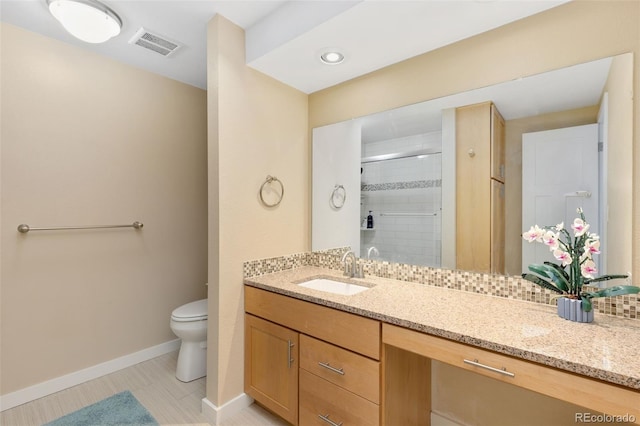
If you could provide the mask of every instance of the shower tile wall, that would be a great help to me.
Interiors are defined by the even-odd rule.
[[[361,257],[368,258],[370,247],[375,247],[381,255],[371,255],[371,259],[383,259],[388,261],[426,266],[441,266],[441,154],[435,154],[419,158],[415,157],[363,164],[361,200],[361,219],[365,221],[370,209],[373,213],[374,221],[374,230],[361,229]],[[441,148],[441,132],[434,132],[402,138],[362,144],[363,148],[363,157],[384,154],[412,151],[425,148]],[[436,216],[424,216],[434,212]]]

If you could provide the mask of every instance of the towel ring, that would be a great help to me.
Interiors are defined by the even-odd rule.
[[[263,204],[268,207],[274,207],[280,204],[284,195],[284,187],[282,182],[275,176],[267,175],[265,182],[261,186],[259,192],[260,199]],[[273,182],[278,182],[281,188],[281,192],[276,203],[270,204],[266,202],[263,196],[263,193],[266,185]]]
[[[339,209],[343,207],[346,200],[346,190],[343,185],[335,185],[330,198],[330,205],[335,209]],[[337,198],[338,202],[335,202]]]

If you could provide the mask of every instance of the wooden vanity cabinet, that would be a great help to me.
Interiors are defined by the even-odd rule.
[[[456,108],[456,269],[481,272],[504,273],[504,215],[505,153],[505,127],[504,120],[492,102],[486,102]]]
[[[342,426],[385,425],[429,425],[431,413],[431,361],[435,360],[526,389],[603,413],[634,416],[635,422],[640,425],[640,391],[497,352],[364,317],[245,285],[245,392],[262,405],[294,425]]]
[[[380,361],[381,325],[378,321],[251,287],[245,285],[245,392],[261,404],[293,424],[331,426],[332,422],[336,424],[360,426],[369,425],[376,426],[380,424],[380,388],[381,366]],[[293,387],[296,393],[294,409]],[[289,354],[294,361],[287,361]],[[288,349],[291,342],[294,346]]]

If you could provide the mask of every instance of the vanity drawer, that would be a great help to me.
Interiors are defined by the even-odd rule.
[[[380,346],[381,326],[379,321],[374,320],[327,307],[289,297],[245,285],[245,311],[254,315],[282,325],[286,327],[337,345],[376,360],[380,360]]]
[[[423,356],[502,381],[519,386],[526,387],[537,380],[536,376],[542,375],[544,367],[530,362],[465,344],[399,327],[385,324],[383,338],[383,343],[419,354]]]
[[[380,395],[379,387],[380,369],[380,363],[349,351],[305,335],[300,335],[300,367],[345,389],[363,397],[372,402],[379,405]]]
[[[358,426],[370,425],[375,426],[379,425],[379,406],[367,400],[341,388],[321,378],[301,369],[299,373],[299,426],[311,425],[326,426],[337,425],[347,426],[351,425]]]

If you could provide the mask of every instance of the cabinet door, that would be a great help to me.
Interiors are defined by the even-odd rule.
[[[491,175],[490,177],[504,183],[505,181],[505,125],[503,117],[500,114],[495,105],[491,104]]]
[[[267,408],[294,425],[298,423],[298,333],[286,328],[245,313],[245,392]]]
[[[491,268],[491,273],[504,274],[505,264],[505,201],[504,184],[491,178]]]

